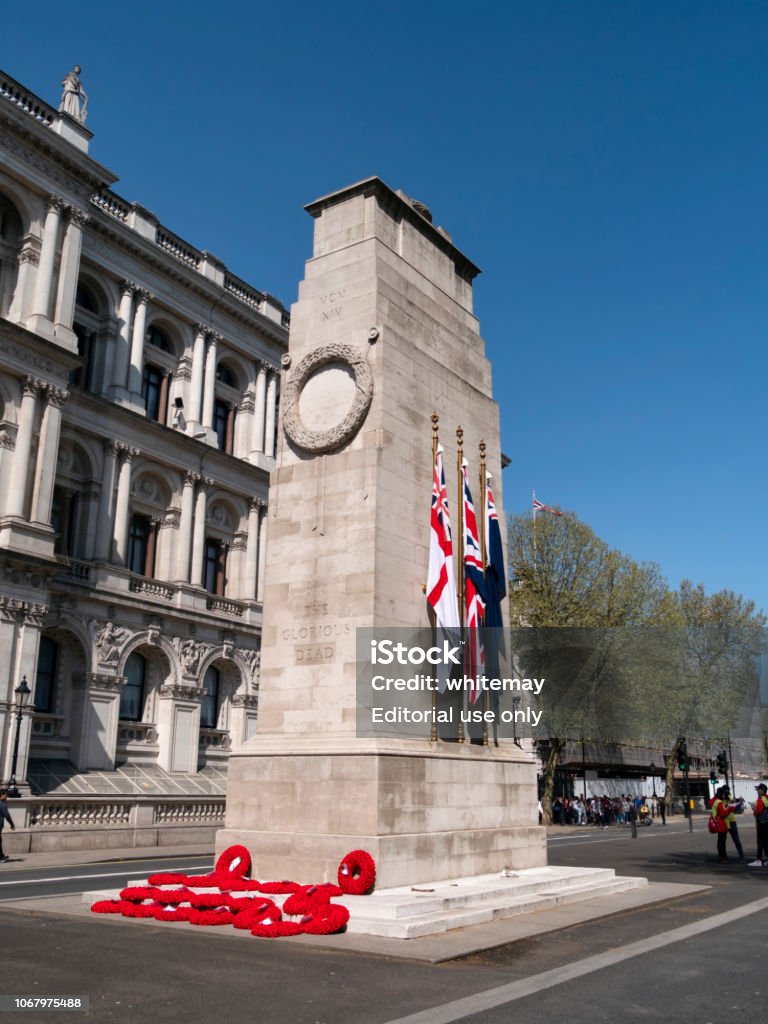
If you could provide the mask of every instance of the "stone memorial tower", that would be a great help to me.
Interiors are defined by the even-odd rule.
[[[423,739],[362,739],[355,734],[356,628],[425,627],[431,481],[431,412],[440,414],[447,467],[455,464],[455,426],[463,425],[465,452],[476,453],[481,439],[486,442],[497,504],[501,505],[498,409],[492,397],[491,372],[472,306],[472,282],[478,270],[432,222],[428,208],[372,177],[313,202],[306,208],[315,221],[314,246],[292,315],[289,354],[284,360],[282,420],[276,470],[272,473],[268,516],[258,734],[230,757],[226,825],[217,835],[217,850],[242,842],[252,854],[256,876],[315,881],[334,878],[339,860],[352,849],[365,848],[376,859],[378,885],[386,887],[546,864],[544,830],[537,826],[535,766],[517,747],[430,742],[428,728]],[[455,474],[447,471],[452,510],[457,500]]]

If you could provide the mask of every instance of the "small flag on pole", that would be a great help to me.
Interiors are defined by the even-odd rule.
[[[534,497],[533,500],[533,509],[534,513],[539,512],[549,512],[560,517],[564,514],[558,509],[544,504]]]
[[[470,703],[474,704],[478,698],[480,691],[476,684],[477,677],[484,674],[484,652],[480,634],[485,606],[484,596],[485,586],[482,557],[478,536],[477,521],[467,476],[468,462],[464,459],[462,463],[463,485],[464,556],[464,578],[465,621],[468,632],[467,644],[465,650],[465,674],[472,679],[470,690]]]

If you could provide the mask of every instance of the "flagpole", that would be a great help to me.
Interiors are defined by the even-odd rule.
[[[536,537],[536,511],[537,513],[535,491],[534,489],[532,492],[532,507],[533,529],[533,568],[536,569],[537,546]]]
[[[459,570],[458,587],[459,616],[462,638],[464,638],[465,617],[464,612],[464,577],[465,573],[464,560],[464,497],[463,474],[463,428],[459,425],[456,430],[457,448],[458,506],[458,550],[459,554],[458,559]],[[462,716],[464,709],[464,688],[459,691],[460,698],[459,703],[460,710],[457,735],[457,742],[462,745],[465,741],[465,737]]]
[[[434,478],[437,455],[438,443],[439,416],[434,410],[431,416],[432,428],[432,473]],[[430,736],[430,743],[437,743],[439,739],[437,721],[437,692],[434,688],[431,693],[432,711],[432,718]],[[434,610],[428,602],[428,607],[430,614],[430,623],[432,627],[433,637],[433,646],[436,642],[436,620]]]
[[[481,518],[480,537],[481,557],[484,579],[486,574],[487,554],[486,550],[487,522],[487,491],[486,468],[486,446],[484,440],[479,442],[480,464],[480,489],[479,493],[482,497],[483,511]],[[484,713],[482,735],[482,745],[485,747],[489,746],[489,735],[487,718],[485,714],[489,709],[489,693],[486,688],[483,693],[483,709]]]

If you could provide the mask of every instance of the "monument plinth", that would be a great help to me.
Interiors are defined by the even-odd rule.
[[[537,826],[535,766],[517,747],[430,742],[427,728],[424,740],[357,738],[356,733],[356,628],[424,627],[432,479],[431,414],[435,409],[445,425],[443,441],[449,466],[455,425],[463,426],[465,451],[473,453],[484,439],[497,502],[501,501],[498,409],[492,398],[490,368],[472,309],[472,282],[478,270],[431,221],[427,209],[373,177],[318,200],[306,207],[315,220],[314,250],[292,312],[290,342],[282,390],[282,420],[277,465],[272,477],[268,515],[258,735],[230,757],[226,825],[217,835],[217,851],[238,842],[250,849],[257,877],[333,878],[340,859],[351,849],[364,848],[377,860],[378,885],[390,886],[546,864],[544,830]],[[452,510],[457,507],[457,483],[447,474]]]

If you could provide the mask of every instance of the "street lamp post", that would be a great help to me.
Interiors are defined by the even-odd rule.
[[[16,716],[16,728],[12,761],[11,766],[11,775],[8,793],[8,798],[19,798],[21,794],[18,789],[16,781],[16,777],[21,726],[23,717],[23,708],[25,703],[31,692],[26,680],[26,676],[24,676],[21,682],[15,689],[17,711]]]
[[[652,781],[652,786],[653,790],[652,793],[652,797],[655,799],[657,795],[655,787],[655,763],[651,761]]]

